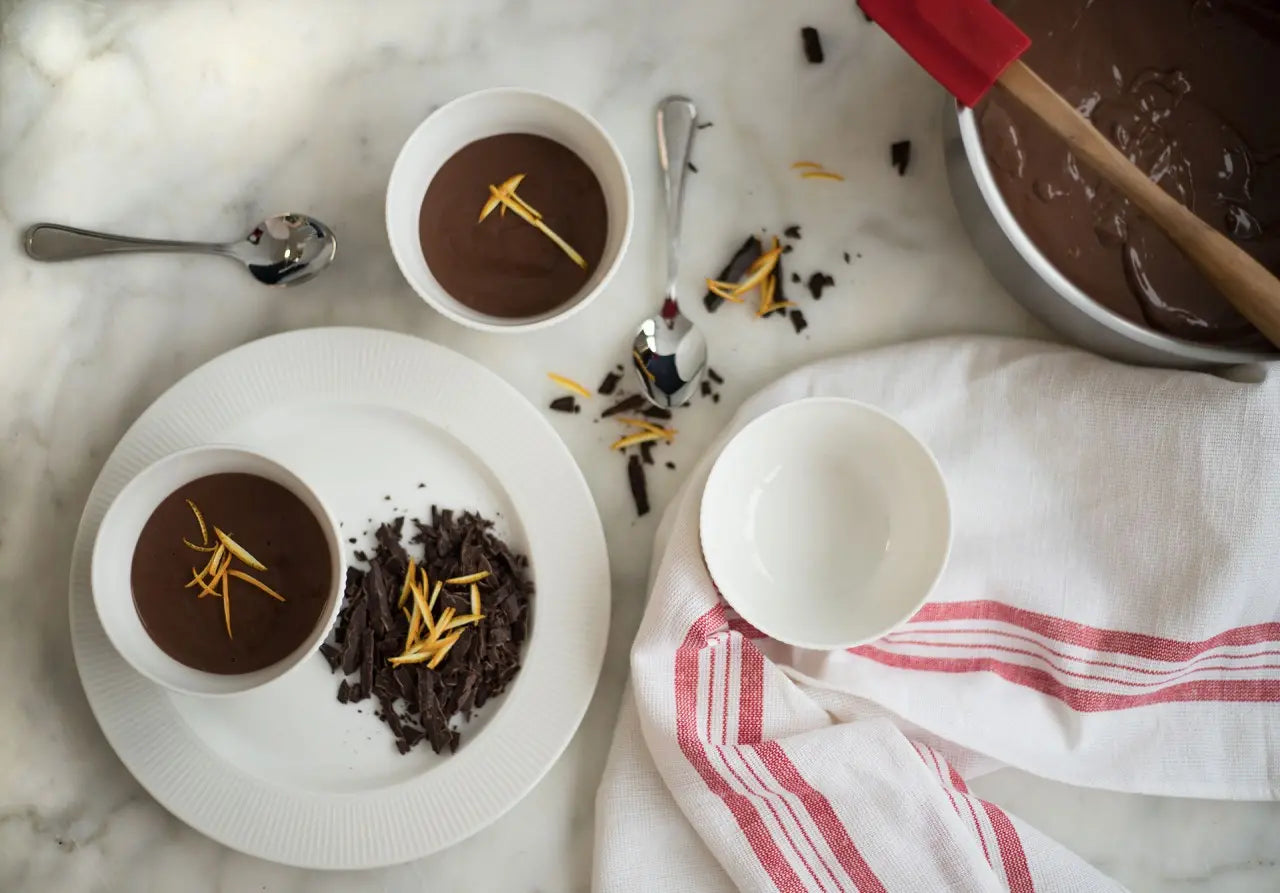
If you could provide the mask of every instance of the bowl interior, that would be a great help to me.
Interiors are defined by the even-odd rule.
[[[701,514],[702,545],[710,573],[727,601],[747,620],[772,638],[802,647],[826,649],[847,647],[879,637],[907,618],[924,602],[945,565],[950,543],[950,512],[943,478],[930,452],[895,420],[870,406],[839,398],[814,398],[781,406],[751,423],[726,447],[713,468],[704,492]]]
[[[292,472],[265,456],[232,446],[208,446],[171,454],[145,469],[122,490],[104,516],[94,544],[91,573],[94,602],[100,620],[115,648],[136,670],[161,685],[177,691],[202,695],[225,695],[251,690],[283,675],[316,650],[326,636],[339,607],[344,569],[337,525],[314,492]],[[329,547],[333,586],[312,634],[283,660],[254,672],[231,675],[209,673],[186,666],[161,650],[147,633],[134,604],[131,579],[132,556],[143,527],[159,503],[184,484],[205,476],[225,472],[248,472],[280,484],[296,495],[318,519]]]
[[[554,98],[531,91],[501,88],[466,95],[434,111],[410,136],[397,159],[389,181],[386,206],[387,226],[392,252],[410,285],[439,311],[458,322],[494,331],[526,329],[560,318],[581,307],[603,287],[615,271],[631,232],[631,185],[621,154],[603,129],[588,115]],[[419,212],[429,184],[442,164],[460,149],[478,139],[504,133],[530,133],[554,139],[577,153],[598,178],[605,197],[609,230],[601,260],[584,286],[570,300],[535,317],[506,318],[478,312],[447,294],[429,269],[419,243]]]

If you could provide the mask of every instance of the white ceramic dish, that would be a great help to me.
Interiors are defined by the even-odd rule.
[[[405,143],[391,172],[386,195],[386,223],[391,250],[406,280],[425,301],[448,318],[473,328],[494,332],[520,332],[546,327],[579,312],[602,292],[616,272],[630,240],[633,216],[632,188],[626,165],[614,142],[593,118],[572,106],[542,93],[517,88],[495,88],[465,95],[437,109],[422,122]],[[584,287],[565,303],[538,316],[512,319],[481,313],[451,297],[433,276],[425,260],[419,241],[419,212],[429,184],[442,164],[463,147],[483,137],[513,132],[538,134],[558,141],[578,154],[595,174],[603,190],[607,208],[608,234],[602,258]],[[479,196],[477,209],[485,197]]]
[[[135,670],[164,687],[191,695],[227,695],[247,692],[282,677],[313,654],[326,637],[340,607],[345,565],[336,521],[313,490],[288,468],[258,453],[226,444],[190,448],[165,456],[143,470],[121,490],[103,517],[93,548],[91,573],[94,605],[103,628],[114,647]],[[131,581],[132,557],[143,527],[161,501],[185,484],[204,476],[228,472],[251,473],[278,483],[296,495],[319,521],[329,547],[332,585],[329,597],[310,636],[282,661],[254,672],[231,675],[202,672],[178,662],[158,647],[145,630],[134,604]]]
[[[319,329],[284,334],[240,347],[200,368],[167,391],[135,422],[108,459],[88,499],[71,561],[70,618],[75,661],[90,705],[108,740],[130,771],[159,802],[188,824],[232,848],[273,861],[314,868],[365,868],[410,861],[451,845],[491,823],[522,798],[562,754],[587,708],[601,668],[609,620],[610,575],[603,533],[592,497],[573,459],[543,415],[496,375],[464,357],[418,338],[359,329]],[[273,457],[307,480],[339,520],[346,549],[369,549],[374,522],[403,511],[419,518],[434,504],[475,508],[498,522],[498,533],[529,556],[537,587],[522,670],[505,694],[490,702],[465,726],[459,752],[439,757],[423,746],[402,757],[368,703],[344,706],[336,701],[337,678],[316,653],[283,678],[235,698],[190,697],[167,691],[133,670],[110,644],[94,610],[90,590],[90,549],[107,507],[130,480],[158,458],[191,445],[230,441]]]
[[[929,450],[898,422],[874,407],[842,398],[810,398],[778,407],[748,424],[722,451],[709,476],[701,503],[700,526],[702,548],[710,573],[726,600],[743,618],[774,639],[800,647],[825,650],[846,648],[878,638],[912,615],[923,604],[947,563],[951,534],[949,502],[942,474]]]

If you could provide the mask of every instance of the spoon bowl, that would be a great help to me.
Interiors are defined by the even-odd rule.
[[[207,243],[136,238],[86,230],[50,223],[39,223],[27,228],[22,243],[28,256],[39,261],[53,262],[111,254],[147,252],[212,254],[231,258],[241,263],[258,282],[274,286],[292,286],[311,280],[330,265],[336,255],[336,236],[325,224],[305,214],[287,213],[270,217],[258,224],[241,240],[229,243]]]

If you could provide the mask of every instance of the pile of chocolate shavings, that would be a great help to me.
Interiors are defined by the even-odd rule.
[[[372,556],[356,553],[369,569],[349,568],[346,581],[345,598],[335,629],[334,640],[320,648],[332,669],[342,675],[336,694],[341,703],[378,699],[377,716],[390,727],[402,755],[426,739],[436,753],[457,750],[462,734],[451,723],[455,715],[469,721],[473,711],[504,690],[521,668],[521,647],[528,633],[530,599],[535,589],[528,573],[528,561],[492,533],[493,523],[470,511],[459,514],[432,506],[430,523],[416,522],[412,544],[422,546],[417,561],[433,582],[485,571],[490,575],[479,582],[483,620],[467,626],[442,663],[434,671],[422,663],[393,666],[388,660],[403,653],[411,622],[399,603],[410,555],[402,543],[404,517],[397,518],[375,530],[376,548]],[[438,611],[452,606],[460,616],[470,611],[469,588],[444,586],[439,596]]]
[[[760,237],[753,234],[746,238],[716,278],[720,282],[736,282],[743,278],[751,266],[764,251],[764,243]],[[802,309],[781,307],[764,314],[761,318],[779,317],[790,321],[797,336],[807,328],[809,323]],[[774,302],[781,304],[789,300],[785,291],[788,279],[783,269],[783,264],[780,258],[775,267],[776,283]],[[715,313],[725,302],[723,298],[709,290],[703,296],[704,306],[709,313]],[[793,224],[784,228],[783,235],[794,242],[801,238],[800,226]],[[791,272],[789,280],[793,285],[804,281],[799,274]],[[783,254],[789,253],[792,248],[791,243],[783,243]],[[813,297],[820,297],[820,290]],[[829,276],[820,274],[829,280]],[[708,395],[704,387],[703,394]]]

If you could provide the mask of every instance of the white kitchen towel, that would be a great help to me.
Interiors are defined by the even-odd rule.
[[[651,597],[632,654],[632,681],[597,802],[595,885],[599,891],[733,890],[1115,890],[1116,884],[1031,827],[968,791],[965,779],[1003,764],[1078,785],[1173,796],[1270,799],[1280,790],[1280,378],[1244,385],[1203,374],[1128,368],[1070,349],[1021,339],[949,338],[881,349],[800,369],[749,401],[669,510],[659,535]],[[930,446],[944,471],[953,505],[954,543],[950,563],[929,603],[899,631],[849,652],[807,653],[765,639],[720,601],[699,554],[697,508],[709,465],[723,443],[746,422],[775,406],[809,395],[842,395],[888,410]]]

